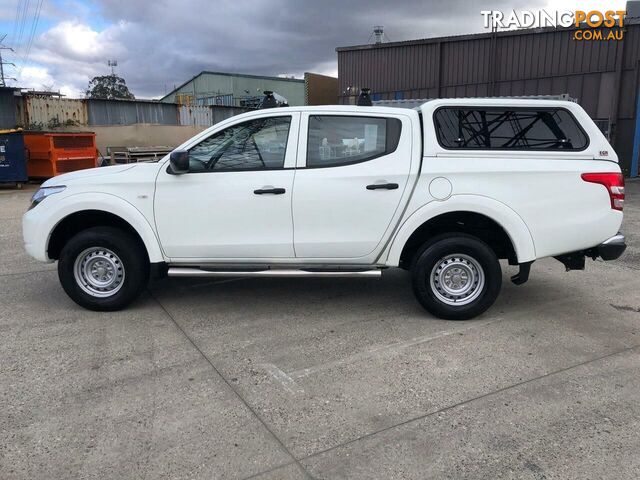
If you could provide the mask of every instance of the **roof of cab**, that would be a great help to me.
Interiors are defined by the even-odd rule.
[[[438,108],[442,106],[509,107],[563,107],[573,111],[581,109],[578,104],[568,100],[542,99],[538,97],[522,98],[494,97],[493,98],[470,97],[466,98],[449,98],[431,99],[413,108],[405,108],[397,106],[383,106],[377,105],[367,106],[345,105],[300,106],[286,107],[279,107],[251,110],[222,121],[215,128],[237,121],[240,117],[248,119],[272,114],[283,115],[296,112],[326,114],[353,114],[404,115],[411,116],[419,114],[430,116]]]
[[[379,106],[375,105],[369,106],[343,105],[320,105],[318,106],[305,106],[283,107],[276,107],[268,109],[259,109],[249,111],[251,112],[269,112],[274,111],[286,113],[287,112],[360,112],[364,113],[374,111],[380,113],[402,113],[402,110],[407,111],[407,109],[400,109],[396,107],[388,106]]]
[[[276,111],[280,113],[295,112],[319,112],[324,113],[333,112],[342,113],[352,112],[365,113],[370,112],[396,114],[400,111],[421,110],[432,110],[440,106],[446,105],[457,106],[474,106],[519,107],[536,106],[557,107],[571,105],[576,105],[576,103],[569,100],[551,99],[537,97],[523,98],[501,97],[469,97],[465,98],[442,98],[425,100],[420,104],[408,108],[400,105],[375,105],[370,106],[340,105],[304,106],[286,107],[278,107],[271,109],[261,109],[253,110],[245,113],[267,112]]]

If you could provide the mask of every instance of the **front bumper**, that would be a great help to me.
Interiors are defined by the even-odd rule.
[[[596,247],[595,248],[597,255],[605,261],[614,260],[620,257],[626,248],[625,238],[623,234],[619,233],[618,234],[608,239]]]
[[[41,213],[43,210],[38,211],[38,207],[28,211],[23,215],[22,220],[23,239],[25,249],[29,255],[37,260],[44,262],[51,262],[47,255],[46,246],[48,239],[48,230],[44,223],[45,216]]]

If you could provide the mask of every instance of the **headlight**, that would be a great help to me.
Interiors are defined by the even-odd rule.
[[[66,189],[66,186],[54,186],[50,187],[42,187],[32,196],[31,200],[31,204],[29,210],[36,206],[46,198],[51,195],[62,192]]]

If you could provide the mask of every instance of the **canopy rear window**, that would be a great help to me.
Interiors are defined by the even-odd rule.
[[[443,107],[435,111],[434,120],[438,141],[442,147],[449,149],[485,149],[508,150],[564,150],[577,151],[584,150],[589,144],[588,137],[570,112],[561,108],[544,108],[540,109],[518,108],[489,108]]]

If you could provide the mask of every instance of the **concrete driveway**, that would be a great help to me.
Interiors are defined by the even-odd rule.
[[[530,282],[518,288],[506,280],[515,270],[506,266],[503,292],[491,310],[476,320],[461,322],[438,321],[424,312],[413,298],[406,271],[387,271],[381,280],[253,279],[212,281],[169,279],[153,284],[143,298],[127,311],[107,314],[84,311],[64,295],[54,267],[30,260],[22,250],[20,219],[33,191],[0,190],[0,479],[216,479],[220,478],[293,479],[414,479],[437,478],[466,479],[637,479],[640,472],[640,182],[629,182],[624,230],[631,244],[623,259],[610,263],[588,261],[586,272],[567,272],[553,259],[534,263]]]

